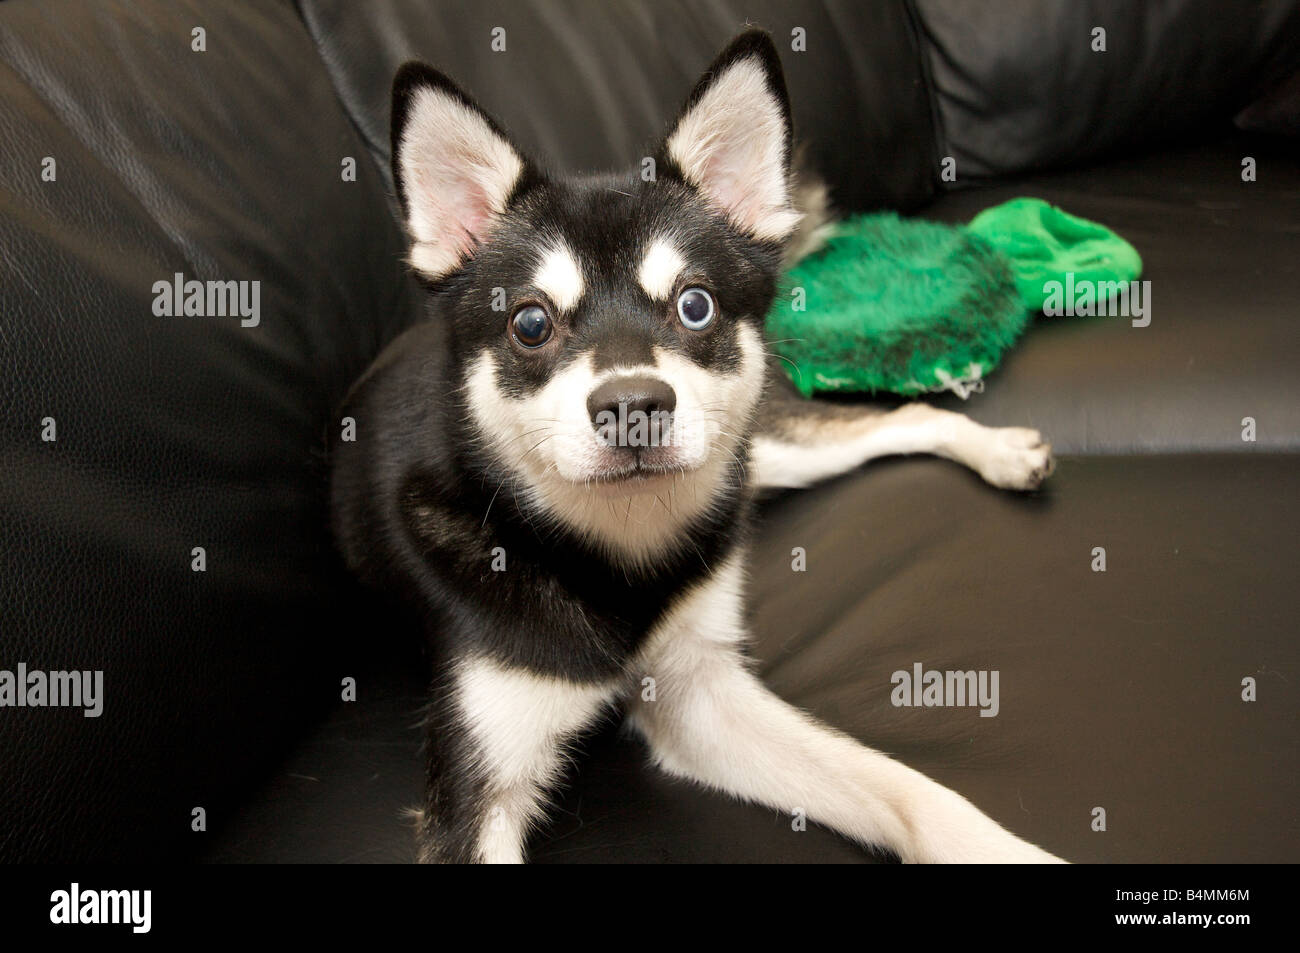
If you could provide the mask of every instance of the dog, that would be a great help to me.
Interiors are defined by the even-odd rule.
[[[500,127],[444,74],[410,62],[395,75],[391,163],[410,244],[408,262],[427,297],[429,316],[387,347],[351,390],[343,411],[356,421],[356,438],[333,447],[331,521],[345,561],[361,579],[415,608],[427,627],[434,673],[426,725],[427,795],[417,820],[418,857],[423,862],[522,862],[527,838],[563,775],[574,740],[611,712],[622,711],[661,770],[784,812],[801,805],[810,819],[908,862],[1037,862],[1057,859],[1008,832],[959,795],[811,718],[764,688],[747,658],[743,589],[752,500],[761,489],[805,487],[887,454],[932,453],[966,464],[999,488],[1034,489],[1053,467],[1050,449],[1033,429],[991,429],[919,402],[878,411],[800,398],[764,350],[763,325],[785,264],[817,239],[826,189],[792,169],[791,113],[777,51],[765,32],[737,36],[704,73],[654,155],[654,175],[557,177],[523,154]]]

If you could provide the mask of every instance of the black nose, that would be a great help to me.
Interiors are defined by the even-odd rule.
[[[645,376],[628,376],[610,379],[593,390],[587,399],[587,407],[594,428],[605,437],[608,444],[626,445],[630,433],[634,439],[638,433],[649,433],[647,444],[654,445],[663,437],[662,428],[669,423],[676,404],[676,395],[671,386],[661,379]],[[644,421],[650,425],[647,429],[635,430]]]

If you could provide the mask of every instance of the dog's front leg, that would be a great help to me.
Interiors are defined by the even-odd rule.
[[[502,664],[485,656],[452,662],[432,703],[426,729],[428,771],[426,804],[420,816],[419,858],[422,862],[485,863],[521,863],[524,859],[524,844],[530,828],[543,817],[547,796],[559,780],[567,759],[567,748],[577,734],[590,725],[617,693],[617,685],[573,682]]]
[[[668,772],[786,812],[804,809],[806,816],[864,844],[886,847],[908,862],[1051,862],[1059,859],[1007,832],[964,798],[907,767],[822,724],[778,698],[750,671],[742,651],[739,562],[731,563],[681,604],[647,647],[640,664],[656,689],[633,702],[629,720],[646,738],[656,762]]]
[[[1016,427],[985,427],[957,413],[914,402],[886,411],[789,396],[789,384],[777,380],[771,387],[750,453],[754,484],[760,488],[794,488],[807,486],[849,471],[872,459],[898,454],[934,454],[968,466],[995,487],[1018,490],[1035,490],[1055,467],[1050,446],[1035,429]]]

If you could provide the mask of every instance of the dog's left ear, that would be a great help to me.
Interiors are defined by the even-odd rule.
[[[769,35],[759,29],[742,33],[720,54],[695,87],[661,150],[660,164],[698,190],[709,203],[726,215],[735,227],[761,241],[784,241],[793,233],[801,217],[791,204],[790,186],[791,121],[788,99],[778,53]]]

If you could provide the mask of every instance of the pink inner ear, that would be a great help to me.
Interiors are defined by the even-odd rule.
[[[472,181],[447,182],[442,203],[446,216],[446,242],[462,257],[468,256],[477,244],[483,240],[491,222],[491,215],[488,194],[482,187]]]
[[[727,161],[726,155],[720,154],[705,162],[704,179],[706,183],[706,193],[710,200],[743,228],[752,228],[757,222],[763,206],[751,185],[747,187],[746,183],[751,182],[753,173],[737,166],[734,161]]]
[[[486,190],[475,184],[470,184],[465,190],[466,195],[463,221],[468,235],[475,241],[480,241],[485,237],[493,222],[493,215],[491,210],[490,199]]]
[[[704,164],[704,191],[710,202],[719,207],[736,225],[745,230],[756,232],[768,216],[781,208],[774,206],[773,198],[760,186],[766,172],[743,143],[738,147],[724,147]]]
[[[472,163],[463,160],[457,165],[455,159],[443,159],[439,173],[423,167],[416,172],[416,201],[420,209],[422,225],[416,236],[422,241],[430,242],[439,248],[447,264],[467,258],[485,237],[492,224],[493,212],[488,190],[474,178]]]

